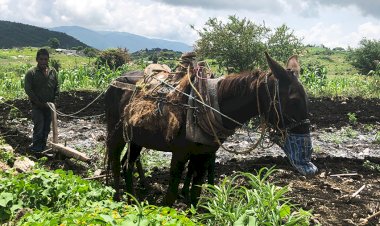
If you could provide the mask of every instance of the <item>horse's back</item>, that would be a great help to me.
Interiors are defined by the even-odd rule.
[[[144,77],[144,71],[130,71],[132,72],[127,72],[121,75],[120,77],[116,78],[116,81],[126,83],[132,84],[136,84],[138,81]]]

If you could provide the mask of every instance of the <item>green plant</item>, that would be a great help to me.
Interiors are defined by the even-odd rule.
[[[373,143],[378,144],[380,144],[380,131],[377,131],[375,135],[375,139],[374,139]]]
[[[130,60],[130,56],[127,50],[125,49],[117,48],[119,49],[109,49],[101,52],[97,58],[96,60],[96,64],[101,66],[108,65],[109,68],[116,69],[120,67],[124,64],[128,62]]]
[[[354,49],[349,49],[349,52],[348,59],[354,67],[355,67],[363,74],[368,74],[372,69],[372,71],[376,71],[379,63],[380,58],[380,40],[372,40],[364,38],[360,41],[358,48]]]
[[[367,160],[363,163],[363,167],[372,171],[375,171],[380,172],[380,164],[374,163],[368,160]]]
[[[61,68],[61,64],[59,60],[55,59],[51,59],[50,62],[50,64],[58,73],[60,68]]]
[[[355,125],[356,125],[358,121],[357,117],[355,113],[347,113],[348,119],[350,124]]]
[[[0,172],[0,216],[2,216],[1,221],[7,220],[15,214],[19,210],[25,208],[37,209],[48,208],[52,211],[57,211],[66,209],[72,206],[84,205],[89,202],[94,201],[111,199],[113,192],[111,188],[101,186],[99,183],[86,181],[75,175],[71,172],[66,172],[62,170],[57,170],[53,172],[46,171],[38,168],[31,173],[27,173],[14,175],[10,172]]]
[[[303,69],[301,75],[301,79],[303,83],[304,84],[308,87],[312,89],[320,89],[327,84],[327,70],[325,66],[317,64],[308,64]]]
[[[209,225],[300,225],[307,225],[311,216],[310,212],[302,210],[291,204],[289,198],[284,196],[288,191],[287,187],[279,187],[271,183],[267,182],[268,177],[276,170],[272,169],[262,168],[256,176],[249,173],[238,173],[231,177],[225,178],[220,185],[205,185],[206,194],[201,196],[199,203],[199,207],[205,209],[206,213],[199,214],[197,218],[200,222]]]

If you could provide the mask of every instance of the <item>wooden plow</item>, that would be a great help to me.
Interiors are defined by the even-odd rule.
[[[53,133],[52,142],[49,142],[53,150],[57,151],[59,153],[71,158],[74,158],[81,161],[86,162],[90,162],[91,158],[90,158],[85,154],[76,150],[73,148],[66,146],[62,144],[58,143],[58,135],[57,118],[57,114],[55,106],[53,103],[48,103],[49,106],[51,110],[52,118],[52,127]]]

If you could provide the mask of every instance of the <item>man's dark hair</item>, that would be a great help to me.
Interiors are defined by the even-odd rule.
[[[49,57],[49,53],[47,49],[43,48],[41,50],[40,48],[37,52],[36,56],[36,60],[39,56],[44,55]]]

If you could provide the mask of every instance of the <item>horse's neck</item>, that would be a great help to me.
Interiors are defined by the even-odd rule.
[[[246,122],[253,117],[257,116],[259,113],[258,108],[259,108],[257,92],[258,90],[257,82],[260,76],[257,76],[249,82],[242,84],[240,82],[239,87],[243,93],[241,96],[237,93],[231,96],[226,97],[219,100],[220,109],[222,113],[228,116],[241,123],[245,123]],[[225,127],[230,129],[238,127],[238,125],[230,120],[223,117],[223,123]],[[232,90],[235,87],[231,87]]]

